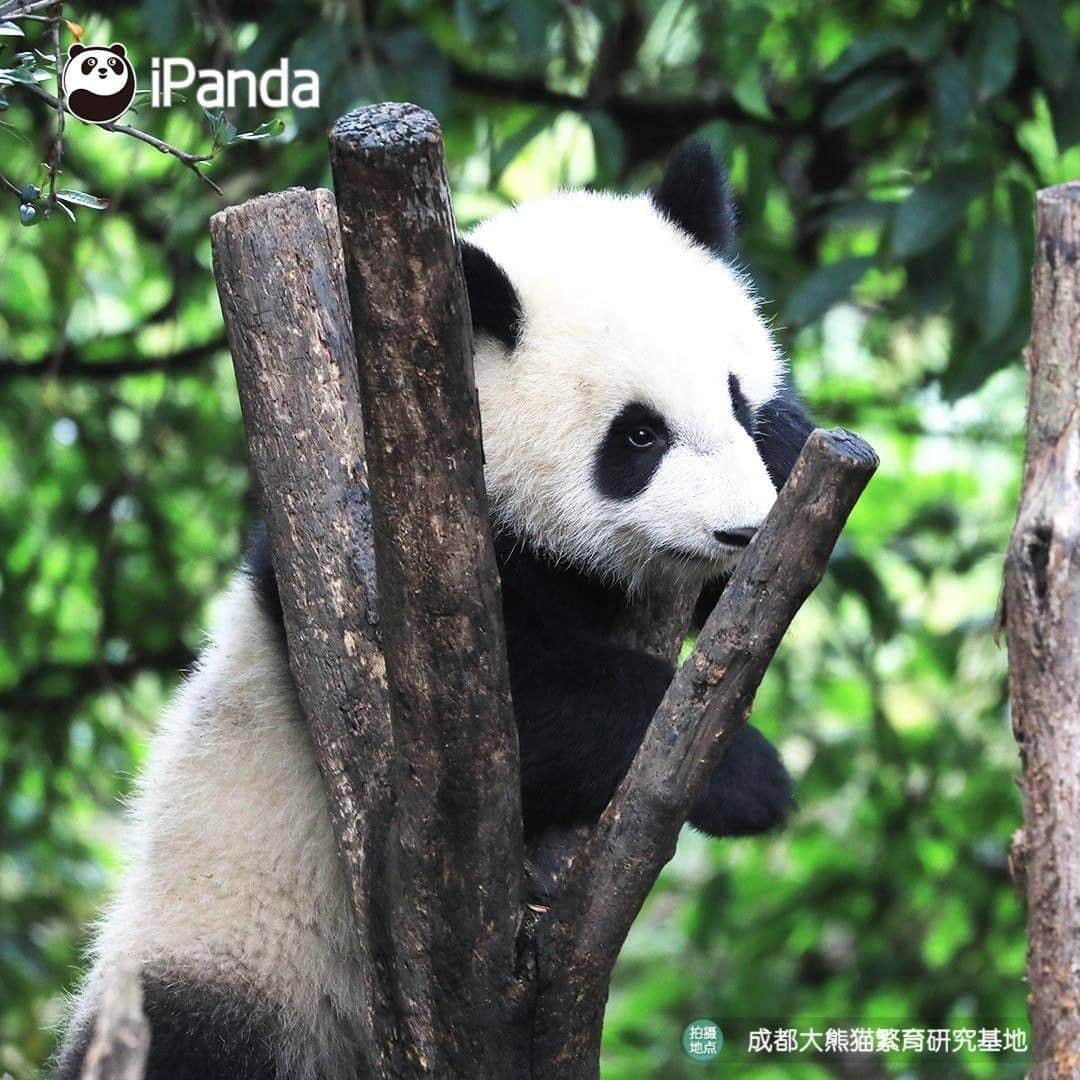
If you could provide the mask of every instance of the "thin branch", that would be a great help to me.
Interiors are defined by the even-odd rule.
[[[63,151],[63,142],[65,123],[65,107],[61,75],[63,70],[61,49],[60,22],[61,8],[54,15],[51,28],[53,44],[57,86],[56,129],[49,161],[49,204],[55,203],[56,178],[61,166]]]
[[[95,125],[105,130],[129,136],[175,158],[192,171],[218,195],[223,196],[223,191],[212,179],[198,168],[199,164],[213,160],[214,154],[196,155],[180,149],[159,138],[130,125],[116,122]],[[20,85],[55,109],[63,108],[64,112],[71,113],[65,102],[62,107],[58,98],[36,84],[27,83]]]
[[[0,380],[24,377],[98,378],[105,379],[157,371],[178,372],[195,366],[227,347],[224,338],[216,338],[212,341],[185,348],[164,356],[96,362],[85,357],[80,351],[69,346],[59,353],[42,360],[25,363],[10,359],[0,360]]]
[[[62,8],[62,0],[13,0],[5,4],[0,4],[0,19],[11,20],[28,17],[34,13],[52,8]]]
[[[84,664],[45,663],[21,672],[16,686],[0,691],[0,709],[16,710],[23,717],[34,716],[38,710],[55,713],[57,701],[75,701],[86,695],[126,681],[133,675],[146,670],[174,674],[187,668],[195,661],[195,655],[180,645],[158,652],[142,653],[121,661],[111,661],[98,657]],[[48,690],[49,683],[56,685],[62,692],[53,693]]]
[[[604,107],[621,123],[632,127],[643,125],[692,129],[710,120],[721,119],[774,132],[798,130],[805,126],[799,122],[782,118],[771,119],[748,112],[729,95],[720,95],[705,99],[657,99],[635,98],[616,94],[605,100]],[[455,62],[451,68],[451,78],[457,89],[482,95],[546,106],[558,110],[582,112],[595,106],[589,98],[550,88],[543,78],[508,76],[474,70]]]

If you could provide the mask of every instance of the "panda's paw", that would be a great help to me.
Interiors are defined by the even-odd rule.
[[[773,745],[753,726],[745,724],[734,737],[708,785],[693,807],[689,819],[691,825],[712,836],[749,836],[769,831],[782,826],[795,808],[792,780]]]

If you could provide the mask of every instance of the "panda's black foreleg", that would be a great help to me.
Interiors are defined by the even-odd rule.
[[[775,748],[754,726],[746,724],[734,735],[720,763],[713,773],[706,788],[692,808],[689,819],[691,825],[712,836],[749,836],[769,831],[782,825],[795,808],[792,781]]]
[[[534,836],[548,828],[594,821],[599,816],[627,770],[674,672],[670,666],[659,659],[598,641],[567,637],[538,648],[534,638],[516,648],[512,634],[509,643],[513,698],[519,733],[523,810],[526,835]]]
[[[652,656],[602,642],[565,639],[540,650],[532,639],[529,650],[516,649],[513,636],[510,641],[514,705],[518,723],[521,764],[523,810],[526,834],[533,837],[547,828],[593,821],[601,814],[627,770],[674,673],[670,665]],[[794,806],[791,781],[775,750],[755,728],[747,726],[736,735],[690,815],[691,824],[714,836],[749,835],[780,826]]]

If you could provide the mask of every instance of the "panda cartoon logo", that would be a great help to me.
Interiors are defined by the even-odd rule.
[[[70,46],[62,77],[63,90],[69,110],[74,116],[88,123],[103,124],[117,120],[130,105],[136,90],[136,76],[123,44],[113,43],[107,47],[76,44]]]

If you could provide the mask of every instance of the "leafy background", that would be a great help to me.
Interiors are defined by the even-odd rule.
[[[688,832],[626,946],[612,992],[604,1043],[605,1077],[690,1076],[723,1071],[685,1058],[679,1038],[690,1019],[714,1017],[735,1044],[748,1027],[1023,1027],[1023,915],[1007,874],[1007,846],[1020,818],[1001,649],[993,625],[1021,458],[1034,191],[1080,174],[1080,2],[887,0],[866,3],[501,0],[238,3],[114,2],[64,10],[92,43],[125,41],[145,86],[152,54],[262,70],[283,56],[322,75],[321,109],[230,116],[239,132],[281,118],[281,136],[228,146],[207,169],[224,191],[224,201],[175,160],[121,135],[68,122],[62,185],[109,199],[110,207],[20,225],[18,196],[0,197],[0,433],[0,1072],[30,1077],[50,1052],[65,990],[74,986],[87,925],[118,870],[118,809],[162,704],[198,648],[206,605],[237,563],[252,505],[238,405],[210,269],[207,218],[222,205],[295,184],[329,184],[325,132],[334,117],[364,100],[414,99],[441,117],[458,213],[463,224],[563,184],[640,189],[657,179],[664,157],[684,135],[703,134],[729,160],[743,219],[740,259],[758,282],[800,385],[821,423],[850,425],[874,441],[883,465],[851,521],[828,579],[797,620],[759,696],[755,718],[780,744],[798,783],[801,811],[793,827],[777,837],[719,844]],[[1022,1076],[1025,1056],[963,1054],[935,1062],[803,1056],[729,1065],[728,1076]],[[55,118],[46,104],[17,84],[0,85],[0,170],[16,188],[41,183]],[[194,101],[154,111],[143,97],[131,121],[188,151],[209,151],[214,133]],[[37,40],[29,22],[27,41],[1,35],[0,70]]]

